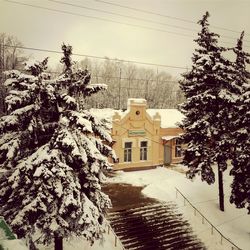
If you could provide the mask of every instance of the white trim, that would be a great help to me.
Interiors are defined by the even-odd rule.
[[[151,140],[150,140],[146,138],[138,138],[138,148],[142,147],[141,146],[140,142],[141,143],[143,141],[147,142],[148,147],[152,146],[151,145]]]
[[[132,142],[132,148],[136,147],[136,139],[132,138],[122,138],[122,147],[124,150],[125,146],[125,142]]]

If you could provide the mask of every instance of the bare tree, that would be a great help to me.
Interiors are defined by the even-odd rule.
[[[155,70],[151,68],[146,68],[137,66],[131,63],[127,63],[119,60],[115,61],[108,58],[103,61],[99,61],[87,58],[83,59],[79,65],[84,68],[87,68],[92,74],[92,83],[104,83],[108,85],[108,90],[104,93],[98,93],[95,98],[91,97],[86,99],[87,105],[98,108],[103,108],[103,107],[119,109],[125,109],[127,106],[127,98],[144,98],[147,100],[149,108],[177,108],[179,103],[183,102],[184,98],[179,87],[178,79],[173,78],[168,72]]]
[[[13,69],[17,69],[21,70],[23,67],[23,63],[26,59],[23,55],[22,49],[20,48],[22,44],[16,37],[10,36],[4,33],[0,33],[0,116],[4,114],[6,111],[6,109],[4,101],[6,94],[6,90],[4,86],[1,84],[4,82],[5,78],[3,72],[7,70]]]

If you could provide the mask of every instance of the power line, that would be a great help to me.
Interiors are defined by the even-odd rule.
[[[150,141],[160,145],[164,145],[169,148],[172,148],[172,146],[170,146],[167,144],[163,144],[160,142],[152,139],[148,137],[143,137],[146,139]],[[113,122],[114,124],[124,129],[128,132],[129,132],[129,129],[121,125],[114,121]]]
[[[111,79],[118,79],[125,80],[140,81],[151,82],[155,82],[158,80],[154,79],[137,78],[124,77],[114,76],[109,76],[106,78]],[[179,83],[179,81],[177,80],[159,80],[159,83]],[[90,77],[98,79],[99,78],[105,78],[105,76],[101,75],[94,75],[94,74]],[[62,74],[62,72],[56,71],[52,71],[48,70],[47,73],[54,74]],[[138,88],[130,87],[133,89],[143,90],[142,88]],[[123,88],[129,88],[127,87],[120,87]],[[176,91],[170,91],[173,92],[178,92]],[[115,88],[117,88],[116,86]]]
[[[133,7],[123,5],[115,3],[107,2],[109,1],[97,0],[93,0],[99,2],[106,4],[115,6],[128,9],[149,14],[155,15],[168,18],[176,20],[185,22],[194,24],[198,24],[194,21],[185,19],[177,17],[170,16],[154,12],[142,9],[140,9]]]
[[[110,58],[97,56],[83,54],[73,53],[72,55],[76,56],[94,58],[104,60],[108,60],[120,62],[131,63],[139,64],[143,65],[152,66],[162,67],[179,69],[183,69],[187,70],[188,69],[187,67],[175,66],[171,65],[157,64],[145,62],[136,61],[132,60],[127,60]],[[31,47],[19,46],[5,45],[5,44],[2,46],[8,47],[12,47],[21,49],[28,50],[38,51],[52,53],[61,54],[64,52],[54,50],[44,49]]]
[[[154,79],[150,79],[136,78],[123,77],[113,76],[109,76],[108,78],[114,79],[129,80],[141,81],[150,82],[155,82],[158,80]],[[159,82],[164,83],[178,83],[178,80],[159,80]],[[103,78],[104,76],[93,75],[93,77],[98,78]]]
[[[72,15],[75,16],[79,16],[87,18],[96,19],[102,21],[114,23],[129,26],[145,29],[155,31],[172,34],[175,35],[180,36],[193,38],[193,36],[186,34],[170,31],[152,27],[141,25],[129,23],[117,21],[110,19],[99,17],[90,16],[68,11],[60,10],[46,7],[35,5],[25,3],[17,2],[13,0],[4,0],[4,1],[15,4],[32,7],[35,8],[42,9],[50,11],[59,13]],[[221,41],[223,43],[234,45],[232,43]],[[233,39],[230,37],[226,37],[231,39]],[[244,46],[246,47],[250,47],[250,46]]]
[[[175,66],[171,65],[157,64],[145,62],[136,61],[132,60],[128,60],[112,58],[96,56],[84,54],[74,53],[71,54],[75,56],[76,56],[93,58],[103,60],[107,60],[124,63],[130,63],[139,64],[143,65],[160,67],[169,68],[182,69],[189,70],[189,68],[187,67]],[[16,48],[20,49],[36,51],[52,53],[59,54],[63,54],[63,52],[54,50],[45,49],[30,47],[21,46],[2,44],[4,43],[0,43],[1,46],[5,47]],[[129,80],[129,79],[133,80],[151,81],[157,81],[153,79],[132,78],[127,77],[128,78],[122,78],[120,79]],[[179,81],[172,80],[174,81],[165,80],[159,82],[170,82],[175,83]],[[109,78],[114,78],[118,79],[121,77],[115,76],[109,76]],[[49,72],[52,73],[59,74],[62,72]],[[102,76],[93,76],[96,77],[104,77]]]
[[[144,92],[148,91],[142,88],[127,86],[126,88],[125,86],[119,87],[115,86],[117,87],[112,87],[112,89],[120,89],[118,88],[129,90],[136,90]],[[169,93],[176,93],[180,92],[176,90],[173,90],[169,91]],[[163,83],[164,83],[164,81],[160,82]]]
[[[107,11],[99,9],[88,7],[81,5],[64,2],[56,0],[48,0],[48,1],[64,5],[69,6],[76,7],[78,8],[92,10],[98,12],[110,14],[117,16],[122,17],[128,18],[141,21],[152,23],[166,26],[171,27],[178,29],[192,31],[199,32],[199,30],[197,29],[191,29],[186,27],[174,25],[169,24],[161,22],[156,22],[156,21],[138,17],[126,15],[116,13],[116,12]],[[237,41],[237,38],[225,35],[220,35],[221,37]],[[244,39],[244,42],[250,42],[249,40]]]
[[[91,10],[104,13],[115,15],[121,17],[130,18],[136,20],[153,23],[158,24],[175,28],[185,30],[193,31],[197,32],[199,31],[195,29],[191,29],[184,27],[168,24],[160,22],[156,22],[156,21],[143,18],[132,16],[115,13],[116,12],[107,11],[99,9],[88,7],[81,5],[74,4],[70,3],[63,2],[55,0],[49,0],[47,1],[58,3],[64,5],[71,6],[79,8]]]
[[[141,92],[145,92],[148,91],[142,88],[133,87],[129,86],[131,87],[128,86],[126,87],[124,86],[120,87],[116,86],[117,87],[112,87],[112,89],[120,89],[118,88],[123,89],[130,91],[131,90],[136,90]],[[172,94],[174,93],[176,93],[180,92],[176,90],[172,90],[168,92]],[[172,98],[170,98],[169,99],[173,98],[171,99],[174,99],[174,97],[170,96],[172,95],[167,96]]]
[[[123,5],[102,0],[93,0],[99,2],[106,4],[115,6],[132,10],[145,13],[159,16],[163,17],[180,21],[193,24],[197,24],[197,22],[190,20],[177,17],[166,15],[159,13],[142,9],[137,8]],[[240,34],[241,32],[234,30],[218,26],[212,25],[209,26],[216,28],[217,29],[218,29],[235,33]],[[246,34],[249,36],[250,34]]]
[[[193,38],[193,37],[189,35],[176,32],[169,31],[161,29],[149,27],[148,26],[140,25],[129,23],[117,21],[110,19],[99,17],[90,16],[68,11],[60,10],[46,7],[30,4],[25,3],[17,2],[13,0],[4,0],[4,1],[15,4],[37,8],[46,10],[59,13],[67,14],[75,16],[79,16],[87,18],[95,19],[103,21],[108,22],[125,25],[129,26],[142,28],[144,29],[162,32],[186,37],[190,37]]]

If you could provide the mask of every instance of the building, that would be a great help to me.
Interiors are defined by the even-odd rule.
[[[182,134],[182,129],[175,123],[182,122],[183,116],[177,109],[147,109],[147,104],[145,99],[129,99],[127,110],[124,112],[118,111],[113,114],[111,134],[114,141],[113,149],[115,150],[118,160],[114,165],[114,170],[125,169],[142,169],[165,164],[166,165],[174,163],[178,163],[182,161],[181,145],[178,137]]]

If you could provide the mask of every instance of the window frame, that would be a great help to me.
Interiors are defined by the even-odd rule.
[[[124,162],[128,162],[126,163],[132,162],[132,142],[125,142],[124,147]],[[126,145],[130,144],[129,145],[129,146]]]
[[[182,145],[180,139],[176,138],[175,141],[175,158],[179,158],[183,156],[182,151]]]
[[[147,161],[148,159],[148,141],[140,141],[140,161]],[[146,147],[145,144],[143,147],[142,144],[145,143],[146,143]]]

